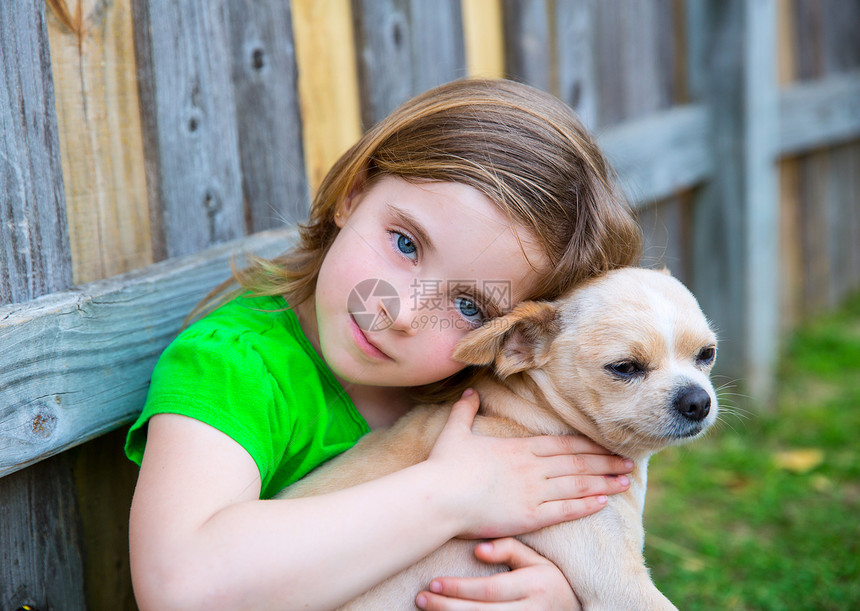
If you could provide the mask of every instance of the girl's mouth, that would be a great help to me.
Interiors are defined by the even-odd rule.
[[[352,315],[349,316],[350,326],[354,340],[359,349],[366,355],[375,359],[384,360],[393,360],[384,352],[378,348],[375,344],[371,342],[356,321]]]

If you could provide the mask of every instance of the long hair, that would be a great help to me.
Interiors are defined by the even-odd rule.
[[[472,186],[497,204],[513,223],[528,230],[544,250],[552,266],[529,298],[554,299],[581,281],[607,270],[636,263],[641,251],[641,235],[629,209],[617,188],[610,168],[599,149],[570,108],[551,95],[523,84],[502,80],[459,80],[432,89],[405,103],[371,129],[337,161],[326,176],[312,202],[308,222],[299,227],[299,242],[294,248],[273,260],[252,259],[249,267],[235,271],[236,282],[257,295],[284,295],[293,308],[313,297],[320,267],[339,230],[333,218],[346,197],[369,186],[384,175],[412,181],[448,181]],[[436,399],[452,395],[472,378],[469,368],[440,384],[420,389],[420,397]]]

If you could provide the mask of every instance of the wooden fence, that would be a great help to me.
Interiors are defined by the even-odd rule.
[[[847,0],[112,0],[2,0],[0,6],[0,305],[0,382],[0,519],[0,609],[133,609],[127,558],[127,514],[136,471],[121,455],[124,429],[140,408],[154,361],[193,304],[228,272],[228,258],[242,248],[270,255],[284,248],[328,166],[363,130],[409,96],[448,80],[468,76],[508,76],[551,91],[575,108],[600,138],[636,208],[647,238],[646,265],[664,263],[690,285],[721,332],[721,370],[760,402],[767,402],[781,333],[810,314],[832,306],[860,286],[860,37],[860,2]]]

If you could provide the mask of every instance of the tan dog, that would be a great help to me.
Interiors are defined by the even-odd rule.
[[[517,537],[563,570],[585,610],[652,610],[676,608],[654,586],[644,562],[642,517],[648,457],[664,447],[698,436],[717,419],[717,400],[708,376],[715,357],[716,339],[696,301],[684,286],[666,273],[629,267],[595,278],[554,303],[524,302],[509,314],[488,323],[468,335],[458,347],[454,358],[474,365],[494,364],[493,370],[474,384],[482,403],[473,430],[483,434],[508,437],[548,434],[582,434],[635,463],[628,492],[611,496],[605,508],[593,515]],[[280,494],[285,497],[307,496],[340,489],[385,475],[426,459],[450,412],[450,406],[418,406],[390,429],[371,432],[354,447]],[[346,605],[348,609],[414,609],[413,598],[437,576],[485,576],[499,569],[479,563],[472,554],[473,542],[454,539],[423,560]]]

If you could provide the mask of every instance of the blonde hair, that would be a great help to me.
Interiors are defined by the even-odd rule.
[[[346,197],[365,188],[384,175],[414,181],[445,181],[465,184],[475,188],[501,207],[516,225],[527,229],[545,252],[552,266],[529,298],[554,299],[582,280],[614,268],[635,264],[641,252],[641,235],[626,203],[615,187],[610,168],[598,147],[568,106],[553,96],[529,86],[505,80],[460,80],[432,89],[401,105],[389,116],[371,129],[333,165],[312,201],[308,222],[299,227],[300,241],[292,250],[272,260],[252,259],[248,268],[234,272],[239,285],[259,295],[284,295],[293,307],[313,297],[320,267],[339,230],[333,218]],[[422,398],[443,398],[463,387],[472,376],[467,369],[437,388],[423,388]],[[440,387],[452,390],[439,394]]]

